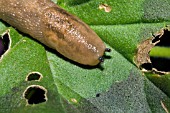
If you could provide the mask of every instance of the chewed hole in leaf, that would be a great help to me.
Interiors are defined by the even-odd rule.
[[[151,39],[146,40],[139,45],[137,55],[137,60],[136,60],[138,65],[143,69],[147,70],[148,71],[152,71],[160,73],[165,73],[170,72],[170,39],[170,32],[168,27],[164,29],[163,29],[158,33],[154,35],[153,36]]]
[[[154,68],[160,71],[169,72],[170,72],[170,58],[166,58],[154,57],[150,57],[153,67]]]
[[[9,31],[5,32],[0,38],[0,58],[5,52],[6,54],[6,52],[10,47],[11,40],[10,39]]]
[[[154,36],[156,35],[153,35],[154,39],[153,38],[152,43],[156,43],[160,41],[160,37],[159,39],[160,35]]]
[[[100,97],[100,93],[99,93],[95,95],[97,96],[95,97]]]
[[[152,64],[152,67],[159,71],[166,72],[170,72],[170,67],[169,69],[170,65],[170,31],[168,29],[164,29],[163,32],[163,33],[160,37],[159,35],[155,37],[155,40],[158,40],[158,44],[157,42],[156,44],[151,50],[149,54],[150,55],[150,59]]]
[[[38,104],[44,102],[48,101],[47,100],[47,96],[45,95],[47,95],[47,91],[44,87],[37,85],[32,85],[28,87],[27,88],[24,92],[23,95],[25,99],[26,99],[28,104]]]
[[[159,36],[159,35],[154,38],[153,40],[157,39],[157,40],[160,42],[155,45],[156,46],[161,46],[166,47],[170,47],[170,31],[167,30],[169,29],[164,29],[164,32],[162,36]]]
[[[28,74],[26,78],[26,81],[40,81],[42,77],[43,77],[41,73],[37,72],[32,72]]]
[[[105,12],[110,12],[112,8],[107,4],[100,4],[99,7],[100,10],[104,9]]]
[[[141,67],[146,69],[147,70],[152,70],[152,64],[150,63],[145,63],[141,65]]]

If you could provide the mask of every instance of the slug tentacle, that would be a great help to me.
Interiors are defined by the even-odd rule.
[[[102,57],[105,51],[110,51],[110,49],[107,49],[102,41],[92,29],[79,19],[76,17],[70,14],[63,9],[59,7],[54,3],[50,0],[1,0],[0,3],[1,8],[0,9],[0,18],[15,27],[19,30],[23,32],[28,34],[42,43],[46,45],[51,48],[55,49],[60,53],[66,57],[72,60],[85,65],[96,65],[102,61],[103,57]]]
[[[101,62],[104,62],[104,57],[102,56],[101,58],[100,56],[98,60]]]
[[[105,51],[106,52],[111,52],[111,49],[110,48],[106,48]]]

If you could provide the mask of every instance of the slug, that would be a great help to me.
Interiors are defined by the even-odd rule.
[[[81,64],[87,65],[94,66],[98,64],[103,61],[103,56],[106,51],[110,51],[110,49],[105,47],[105,45],[102,41],[92,29],[82,21],[78,18],[74,16],[58,6],[50,0],[0,0],[0,18],[8,23],[22,32],[27,34],[36,39],[42,43],[53,49],[57,50],[59,53],[68,58],[72,60]]]

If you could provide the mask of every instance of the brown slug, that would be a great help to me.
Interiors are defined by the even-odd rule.
[[[103,56],[105,52],[106,51],[110,51],[110,49],[106,48],[103,42],[102,41],[92,29],[78,18],[74,16],[67,12],[63,9],[58,6],[50,0],[0,0],[0,18],[16,28],[22,32],[28,34],[39,41],[47,46],[56,50],[61,54],[70,59],[81,64],[94,66],[98,64],[103,61]]]

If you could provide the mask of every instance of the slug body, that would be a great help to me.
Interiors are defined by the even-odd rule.
[[[104,44],[94,31],[78,18],[70,14],[63,9],[59,7],[54,3],[50,0],[0,0],[0,18],[16,28],[22,32],[28,34],[39,41],[47,46],[56,50],[63,55],[68,58],[76,62],[86,65],[92,65],[90,66],[96,65],[101,61],[98,59],[102,57],[104,53],[106,48]]]

